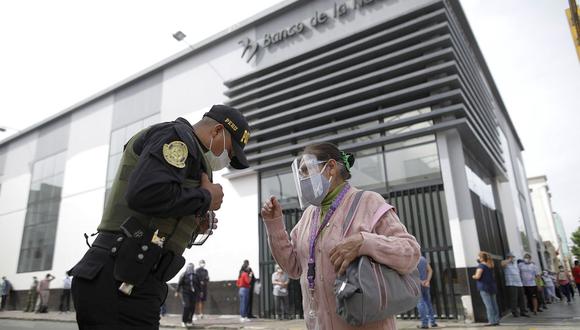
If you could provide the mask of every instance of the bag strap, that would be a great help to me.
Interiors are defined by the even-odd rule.
[[[356,193],[353,201],[343,223],[342,230],[342,236],[345,237],[352,224],[354,216],[358,207],[361,198],[364,191],[361,190]]]

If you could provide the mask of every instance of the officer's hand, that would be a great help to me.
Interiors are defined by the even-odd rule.
[[[221,206],[223,199],[223,190],[221,184],[213,184],[209,179],[206,173],[202,173],[201,178],[201,187],[209,191],[211,196],[211,201],[210,205],[209,210],[218,210]]]
[[[206,233],[213,234],[213,231],[217,229],[217,224],[219,220],[214,216],[212,226],[210,229],[209,224],[208,215],[206,215],[201,221],[198,228],[198,232],[202,233]]]
[[[275,219],[283,217],[282,216],[282,209],[280,205],[275,196],[271,196],[264,204],[261,210],[261,214],[263,219],[266,221]]]

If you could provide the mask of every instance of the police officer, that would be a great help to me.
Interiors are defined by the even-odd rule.
[[[166,281],[174,277],[184,264],[182,254],[186,248],[191,247],[202,234],[210,234],[216,227],[213,214],[222,204],[223,193],[221,185],[212,183],[212,173],[229,165],[236,169],[248,168],[248,164],[243,150],[250,136],[248,122],[238,110],[224,105],[214,105],[194,126],[182,117],[172,122],[160,123],[144,129],[136,134],[126,143],[121,161],[107,201],[96,239],[85,255],[70,271],[73,276],[72,291],[79,329],[159,329],[159,310],[167,294]]]

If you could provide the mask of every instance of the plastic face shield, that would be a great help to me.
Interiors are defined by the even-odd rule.
[[[310,201],[323,198],[326,193],[323,184],[323,179],[321,174],[322,166],[326,161],[319,161],[314,155],[308,154],[304,154],[293,161],[292,166],[292,170],[301,209],[304,209],[311,204]]]
[[[191,239],[190,246],[197,245],[203,245],[212,233],[213,231],[213,227],[216,221],[215,213],[213,211],[209,211],[200,219],[200,223],[197,228],[196,232]]]

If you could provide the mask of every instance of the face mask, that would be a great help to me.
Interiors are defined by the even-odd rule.
[[[529,258],[525,258],[525,262],[528,263],[532,262],[531,261],[531,259]]]
[[[307,178],[303,179],[300,183],[301,191],[303,199],[307,201],[310,204],[316,206],[320,206],[322,202],[328,193],[330,186],[332,178],[330,180],[322,175],[326,166],[326,164],[320,172],[321,173],[313,174]],[[314,182],[319,182],[323,187],[313,187],[312,184],[314,177],[318,178]],[[323,192],[315,196],[314,191],[320,191],[321,188]]]
[[[199,266],[200,268],[204,268],[205,267],[205,263],[200,263]]]
[[[229,157],[228,153],[226,149],[225,136],[225,132],[223,129],[222,131],[224,139],[224,145],[222,153],[218,156],[214,155],[214,154],[211,150],[212,145],[213,141],[213,137],[211,137],[209,150],[205,154],[206,158],[208,159],[209,165],[213,171],[218,171],[226,167],[231,161]]]

